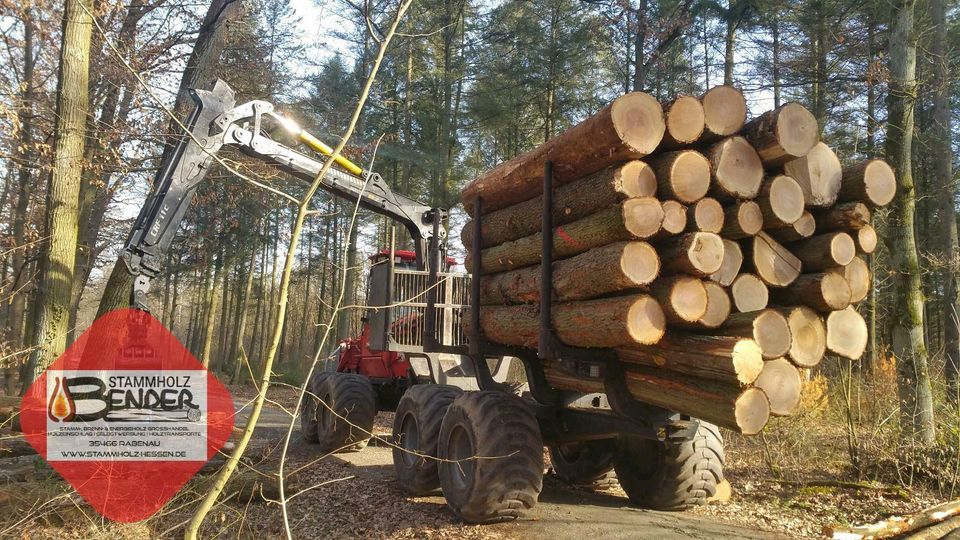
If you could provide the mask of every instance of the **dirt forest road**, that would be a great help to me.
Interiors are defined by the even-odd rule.
[[[527,518],[513,522],[482,527],[485,534],[505,538],[533,539],[546,538],[601,538],[605,540],[647,538],[667,539],[712,538],[775,538],[769,533],[711,521],[707,519],[683,513],[658,512],[632,508],[620,497],[571,489],[548,475],[537,506]],[[397,487],[393,471],[391,449],[375,442],[360,452],[331,456],[313,465],[317,468],[328,467],[349,470],[358,480],[385,486],[373,495],[386,505],[390,505],[384,499],[391,498],[406,499]],[[257,438],[279,440],[286,432],[289,418],[277,408],[267,406],[262,414],[257,432]],[[290,455],[305,458],[315,454],[315,448],[303,442],[298,433],[294,433]],[[415,498],[415,503],[434,512],[445,511],[443,498],[438,496]],[[428,535],[419,533],[415,521],[407,530],[415,537],[423,537]],[[349,537],[349,531],[329,531],[332,537]],[[237,423],[242,424],[242,417],[238,417]],[[432,525],[433,515],[427,521]]]

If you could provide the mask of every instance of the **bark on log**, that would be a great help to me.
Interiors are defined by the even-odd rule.
[[[725,287],[729,287],[739,274],[743,261],[743,256],[742,251],[738,243],[732,240],[723,238],[724,250],[724,257],[719,270],[710,276],[711,280],[716,282]]]
[[[840,272],[830,271],[822,273],[802,274],[788,287],[776,289],[772,292],[772,298],[775,304],[786,305],[804,305],[823,313],[844,309],[851,304],[851,289],[840,268]]]
[[[802,387],[802,378],[798,369],[791,364],[786,358],[778,358],[764,363],[763,369],[754,383],[755,387],[764,391],[770,403],[770,414],[777,416],[789,416],[796,412],[799,407]]]
[[[804,212],[804,202],[803,193],[799,185],[793,178],[785,175],[777,175],[762,184],[760,194],[756,201],[760,207],[763,217],[763,228],[780,228],[790,226],[802,217]]]
[[[592,298],[619,291],[645,286],[652,282],[659,274],[660,260],[656,250],[645,242],[620,242],[592,249],[580,255],[553,263],[553,283],[554,301],[568,301]],[[530,267],[481,277],[481,303],[485,305],[527,303],[540,302],[540,264]]]
[[[733,300],[733,304],[736,311],[746,313],[761,310],[766,308],[768,304],[769,291],[765,283],[758,277],[754,274],[748,273],[741,273],[735,279],[730,287],[730,292]]]
[[[863,317],[851,306],[843,310],[833,312],[827,317],[826,328],[826,343],[827,349],[841,356],[855,360],[859,359],[865,351],[868,339],[868,330]]]
[[[652,168],[644,162],[635,160],[623,164],[607,168],[555,189],[552,216],[554,225],[562,225],[585,217],[630,198],[652,197],[656,194],[657,182]],[[482,248],[490,247],[539,232],[541,228],[543,199],[541,195],[531,199],[484,215],[481,242]],[[464,246],[471,247],[475,223],[472,219],[466,223],[461,232],[461,239]]]
[[[724,256],[724,245],[722,239],[714,233],[700,232],[691,232],[671,239],[659,244],[658,250],[663,261],[663,267],[664,273],[683,273],[700,277],[706,277],[720,269]]]
[[[785,287],[794,281],[800,273],[802,266],[801,260],[790,251],[782,246],[764,232],[760,233],[752,239],[749,260],[758,277],[768,285],[775,287]]]
[[[543,168],[546,161],[553,161],[555,185],[560,186],[616,163],[643,157],[653,152],[660,143],[665,129],[661,105],[656,99],[642,92],[634,92],[619,98],[576,126],[558,135],[541,145],[496,167],[470,182],[461,192],[461,199],[468,214],[473,215],[475,197],[481,197],[484,214],[541,195]]]
[[[830,271],[844,278],[848,285],[850,290],[850,303],[856,304],[864,300],[869,293],[872,281],[869,266],[863,258],[855,257],[848,265],[839,268],[835,268]],[[842,306],[834,309],[842,309],[847,306]]]
[[[655,173],[659,189],[658,193],[661,198],[670,198],[688,204],[696,202],[705,196],[710,187],[711,175],[711,165],[703,155],[696,151],[688,149],[651,156],[648,161]]]
[[[747,107],[745,99],[741,91],[730,86],[715,86],[702,95],[700,99],[704,112],[704,130],[700,141],[710,141],[734,134],[740,131],[746,120]]]
[[[712,233],[720,233],[723,228],[725,215],[722,205],[715,199],[707,197],[687,207],[687,231],[700,231]]]
[[[791,336],[789,327],[786,317],[774,309],[764,309],[759,311],[732,314],[722,326],[710,333],[716,335],[742,337],[751,337],[760,349],[764,358],[770,359],[780,357],[788,353],[791,343]]]
[[[811,212],[804,211],[801,217],[791,225],[782,228],[770,229],[766,231],[770,236],[779,242],[788,243],[811,237],[816,230],[817,224]]]
[[[681,203],[671,200],[667,200],[662,203],[663,218],[660,231],[651,237],[654,239],[661,239],[670,237],[682,233],[687,227],[687,210]]]
[[[581,378],[562,370],[555,362],[544,362],[543,368],[545,377],[551,388],[562,390],[566,390],[584,393],[604,393],[605,391],[603,382],[591,379]]]
[[[803,105],[792,102],[783,105],[776,109],[766,112],[747,123],[742,132],[758,152],[765,167],[770,168],[782,165],[791,160],[805,156],[819,141],[819,130],[816,119]]]
[[[667,321],[671,323],[688,323],[698,321],[706,312],[708,299],[706,289],[700,279],[687,276],[676,276],[657,280],[650,287],[650,294],[657,299]]]
[[[618,357],[625,362],[704,379],[719,381],[733,385],[749,385],[759,376],[764,364],[760,349],[751,339],[732,337],[705,336],[694,334],[679,336],[666,336],[659,344],[616,349]]]
[[[700,100],[692,96],[679,96],[671,101],[664,103],[662,107],[665,121],[665,130],[661,148],[674,148],[694,143],[701,137],[704,129],[704,110]]]
[[[754,236],[761,231],[763,224],[763,214],[759,205],[753,201],[742,201],[726,207],[724,225],[721,234],[723,237],[731,239],[740,239]]]
[[[876,230],[872,226],[868,225],[858,230],[855,239],[857,246],[857,252],[861,254],[872,254],[876,249],[878,241]]]
[[[894,516],[876,523],[858,526],[838,527],[832,527],[826,528],[825,533],[835,539],[845,539],[849,540],[864,539],[880,539],[898,537],[907,537],[908,534],[916,532],[918,535],[910,535],[909,538],[914,539],[921,533],[925,532],[927,528],[943,522],[960,516],[960,498],[927,508],[922,511],[904,517]],[[948,528],[941,534],[937,534],[929,538],[954,539]]]
[[[826,347],[826,329],[823,321],[817,313],[809,308],[801,306],[794,308],[782,308],[781,312],[787,316],[788,325],[791,331],[792,341],[788,356],[793,363],[801,368],[812,368],[819,364],[825,353]]]
[[[856,254],[856,247],[851,236],[841,232],[836,232],[817,235],[805,240],[799,241],[791,245],[790,250],[802,262],[804,271],[810,272],[821,271],[840,266],[844,266],[850,263]]]
[[[626,371],[627,386],[634,398],[638,400],[695,417],[739,432],[745,435],[752,435],[760,432],[769,419],[769,402],[763,391],[756,388],[741,389],[736,386],[684,376],[674,375],[666,371],[637,367]]]
[[[825,143],[819,142],[806,156],[785,163],[783,168],[785,173],[795,179],[803,190],[806,206],[818,208],[831,206],[836,202],[840,191],[842,171],[840,162],[835,153]]]
[[[558,303],[552,306],[553,327],[559,340],[567,345],[577,347],[598,347],[609,348],[637,344],[655,344],[663,335],[665,327],[664,312],[651,296],[640,294],[574,302]],[[536,349],[539,337],[539,307],[531,305],[514,306],[484,306],[481,311],[481,329],[488,340],[500,344]],[[469,325],[469,313],[464,323]]]
[[[713,182],[711,188],[714,196],[723,200],[738,199],[752,199],[758,194],[763,178],[764,171],[759,156],[747,140],[739,136],[732,136],[717,142],[708,149],[707,154],[710,161]]]
[[[711,329],[719,327],[727,320],[731,313],[731,303],[729,295],[724,287],[715,282],[709,281],[702,282],[707,292],[707,311],[698,321],[699,326]]]
[[[881,207],[890,203],[894,198],[896,191],[896,180],[894,170],[883,159],[871,159],[847,168],[842,171],[842,179],[838,201],[845,202],[859,201],[874,207]]]
[[[585,252],[592,248],[619,241],[642,239],[652,236],[661,229],[663,214],[660,201],[653,198],[638,198],[626,200],[615,206],[554,229],[554,259],[561,259]],[[483,250],[481,251],[483,273],[499,272],[539,263],[541,259],[541,232]],[[476,254],[468,254],[468,268],[470,258]]]
[[[839,204],[827,209],[814,212],[818,230],[820,232],[837,231],[846,232],[858,230],[870,224],[871,220],[871,212],[865,204],[858,202],[848,202]]]

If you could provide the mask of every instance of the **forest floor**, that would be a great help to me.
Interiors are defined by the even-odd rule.
[[[528,538],[602,536],[613,538],[823,537],[823,529],[828,525],[872,522],[890,515],[914,512],[946,499],[931,490],[918,486],[908,489],[857,482],[845,470],[843,438],[830,432],[807,434],[817,440],[821,453],[802,460],[783,455],[783,443],[755,438],[727,436],[725,473],[732,486],[732,499],[679,514],[632,509],[619,487],[597,493],[571,488],[547,473],[539,503],[530,518],[511,523],[487,526],[464,525],[453,516],[439,496],[407,497],[394,480],[391,447],[376,440],[362,452],[330,456],[318,461],[315,447],[301,441],[296,424],[284,469],[295,473],[286,487],[288,497],[297,493],[288,504],[288,523],[296,538]],[[0,483],[0,538],[177,538],[211,476],[195,478],[159,515],[139,524],[112,524],[96,516],[63,482],[47,474],[35,473],[24,481]],[[280,505],[250,497],[250,482],[232,486],[234,497],[213,510],[205,523],[204,538],[284,538]],[[275,472],[289,417],[282,409],[295,405],[296,393],[290,388],[275,387],[248,455],[259,470]],[[392,423],[392,413],[379,413],[375,426],[376,435],[388,441]],[[239,405],[252,395],[248,388],[231,388]],[[17,460],[0,456],[0,477]],[[275,500],[278,494],[268,486],[257,492]],[[58,496],[58,502],[42,504]]]

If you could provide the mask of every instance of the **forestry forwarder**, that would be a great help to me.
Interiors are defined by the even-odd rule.
[[[393,192],[380,176],[339,156],[321,184],[322,189],[403,224],[415,244],[412,255],[390,249],[375,256],[368,286],[368,307],[362,336],[344,342],[337,351],[337,371],[318,372],[310,382],[301,415],[302,436],[325,452],[360,450],[370,438],[376,410],[396,410],[393,430],[395,471],[402,487],[415,496],[441,489],[451,509],[467,522],[486,523],[515,519],[535,504],[542,487],[544,444],[549,447],[554,471],[566,481],[580,486],[601,487],[617,481],[636,505],[675,511],[706,502],[723,479],[723,444],[717,427],[636,401],[626,389],[621,364],[603,349],[573,349],[558,343],[549,325],[549,302],[541,306],[540,350],[514,349],[485,342],[479,329],[479,282],[462,273],[451,273],[443,245],[445,213]],[[280,132],[329,157],[331,149],[274,111],[264,100],[235,105],[234,92],[221,80],[210,89],[191,92],[196,106],[184,124],[189,131],[165,157],[151,193],[135,223],[121,256],[133,279],[131,305],[145,311],[150,280],[158,275],[175,233],[196,190],[218,152],[227,145],[311,183],[325,162],[297,152],[270,137]],[[545,378],[541,359],[557,360],[564,370],[594,379],[605,392],[579,394],[552,389]],[[527,382],[522,397],[506,379],[513,360],[522,360]],[[552,298],[550,274],[541,277],[541,298]],[[544,179],[545,194],[553,193],[549,166]],[[551,237],[545,234],[544,257],[550,256]],[[548,211],[544,211],[544,230],[551,230]]]

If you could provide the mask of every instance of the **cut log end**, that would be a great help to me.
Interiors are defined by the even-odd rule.
[[[688,229],[693,228],[700,231],[714,233],[718,233],[722,232],[725,216],[722,205],[716,199],[710,198],[704,198],[699,201],[688,208],[687,214],[687,223]]]
[[[672,198],[687,204],[695,202],[704,197],[709,189],[711,176],[711,164],[704,155],[694,150],[680,150],[657,155],[650,158],[650,163],[657,177],[661,199]]]
[[[744,273],[738,275],[731,285],[730,289],[735,309],[739,312],[749,312],[761,310],[768,306],[769,292],[766,285],[755,274]]]
[[[625,164],[617,170],[621,184],[623,193],[629,198],[644,197],[651,197],[655,196],[657,187],[657,180],[653,169],[646,162],[635,160]]]
[[[735,403],[735,415],[736,423],[743,435],[753,435],[759,433],[769,420],[770,412],[770,403],[765,393],[761,389],[753,387],[746,390],[739,396]]]
[[[778,108],[767,112],[755,118],[745,126],[743,133],[756,148],[767,168],[774,167],[796,158],[805,156],[819,140],[819,131],[816,119],[808,110],[798,103],[788,103]]]
[[[707,292],[707,309],[705,313],[699,320],[699,324],[706,328],[716,328],[721,326],[731,314],[731,302],[727,291],[718,283],[710,281],[705,281],[704,286]]]
[[[658,276],[660,269],[660,259],[655,248],[645,242],[629,242],[624,246],[621,258],[621,266],[623,275],[633,284],[644,285],[651,283]]]
[[[666,326],[666,322],[664,312],[658,302],[652,297],[644,295],[637,298],[630,307],[627,314],[627,330],[632,339],[638,343],[647,345],[656,343],[663,337]]]
[[[878,242],[878,237],[875,229],[871,226],[867,225],[857,231],[857,238],[856,240],[858,253],[867,254],[873,253],[876,249]]]
[[[759,346],[765,358],[777,358],[788,353],[791,343],[791,335],[787,319],[775,310],[768,309],[761,312],[754,320],[754,339]]]
[[[757,234],[761,231],[763,224],[763,213],[758,203],[751,201],[744,201],[727,208],[725,212],[725,219],[723,228],[721,233],[724,237],[732,239],[748,238]]]
[[[680,96],[664,106],[664,113],[666,120],[666,131],[664,139],[673,145],[689,144],[698,141],[704,129],[704,109],[701,103],[697,98],[690,96]]]
[[[784,175],[776,175],[764,188],[765,196],[760,203],[763,214],[765,226],[781,227],[791,225],[802,218],[804,211],[804,199],[803,192],[798,183],[791,177]]]
[[[662,107],[656,99],[646,93],[634,92],[624,95],[613,102],[610,113],[613,126],[623,143],[638,154],[646,155],[651,153],[656,149],[663,137],[665,129]]]
[[[695,232],[682,235],[664,243],[661,249],[661,254],[664,261],[664,267],[673,271],[703,277],[708,276],[716,272],[720,269],[724,256],[724,244],[721,238],[714,233],[700,232]]]
[[[739,135],[727,138],[713,146],[709,151],[713,168],[713,177],[717,191],[724,196],[743,199],[750,199],[756,197],[762,184],[763,176],[763,166],[758,154],[751,144],[744,138]]]
[[[842,169],[841,164],[835,153],[825,143],[819,142],[806,156],[787,162],[784,166],[784,172],[796,180],[804,193],[806,207],[827,207],[832,205],[837,201],[841,187]]]
[[[624,224],[627,230],[637,238],[647,238],[657,233],[661,228],[663,222],[664,214],[660,201],[651,197],[627,199],[623,204]]]
[[[788,354],[793,363],[802,368],[812,368],[819,364],[825,353],[826,345],[826,329],[822,320],[816,312],[806,307],[798,307],[790,310],[787,316],[788,324],[791,331],[792,343]]]
[[[669,200],[662,203],[663,219],[659,236],[663,237],[675,235],[684,231],[687,227],[687,209],[677,201]]]
[[[872,281],[869,267],[865,260],[859,257],[855,257],[850,263],[841,269],[837,269],[837,273],[842,276],[849,286],[851,303],[858,303],[864,300],[869,293]],[[846,308],[843,306],[836,309]]]
[[[715,137],[721,137],[731,135],[738,132],[745,124],[747,108],[745,99],[741,91],[729,86],[718,86],[709,90],[701,97],[704,113],[705,134]]]
[[[876,206],[884,206],[890,203],[894,198],[896,191],[896,180],[894,171],[884,160],[872,160],[866,167],[864,173],[864,189],[867,200]]]
[[[785,358],[779,358],[767,361],[758,377],[754,382],[754,386],[764,391],[769,401],[770,407],[770,413],[776,416],[788,416],[794,413],[799,408],[802,386],[802,378],[798,369]]]
[[[856,255],[856,247],[852,238],[849,234],[843,233],[838,233],[831,239],[829,248],[831,256],[836,263],[842,266],[849,264]]]
[[[827,317],[826,332],[826,348],[838,355],[855,360],[859,359],[865,351],[868,339],[868,330],[864,318],[851,306],[843,310],[833,312]]]
[[[706,290],[702,281],[696,278],[685,276],[680,276],[660,282],[654,282],[651,290],[657,298],[662,306],[668,321],[689,323],[698,321],[706,312],[708,299]]]
[[[752,262],[758,276],[767,284],[776,287],[785,287],[794,281],[800,273],[802,266],[801,260],[762,231],[752,241]]]
[[[757,343],[750,339],[740,339],[734,346],[731,355],[733,365],[738,381],[744,384],[749,384],[756,380],[763,368],[764,362],[761,350]]]

